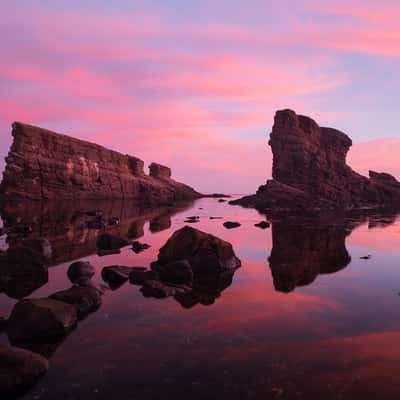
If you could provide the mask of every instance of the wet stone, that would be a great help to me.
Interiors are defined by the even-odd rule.
[[[236,228],[241,226],[241,224],[237,222],[228,221],[223,224],[223,225],[225,228],[230,229]]]
[[[140,241],[134,241],[132,244],[132,248],[133,252],[137,254],[142,252],[150,248],[151,247],[149,244],[138,242]]]
[[[72,263],[69,267],[67,273],[67,275],[71,282],[74,283],[79,279],[84,278],[89,278],[89,279],[93,277],[95,273],[95,269],[93,265],[88,262],[84,261],[79,261]]]

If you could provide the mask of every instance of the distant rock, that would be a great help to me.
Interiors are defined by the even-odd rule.
[[[8,347],[0,345],[0,388],[1,398],[5,400],[18,397],[27,392],[48,370],[48,361],[40,355],[23,349],[12,347]]]
[[[76,326],[77,320],[77,313],[75,307],[67,303],[52,299],[46,298],[28,299],[20,300],[14,307],[8,322],[7,331],[9,336],[13,341],[24,340],[45,340],[51,338],[58,338],[64,336]]]
[[[97,242],[97,247],[102,250],[112,250],[119,249],[128,245],[129,243],[128,241],[119,237],[109,234],[103,233],[99,238]]]
[[[302,212],[311,210],[332,209],[349,210],[387,206],[400,206],[400,182],[389,174],[370,171],[369,178],[362,176],[351,169],[346,163],[346,156],[352,144],[351,139],[344,133],[331,128],[320,127],[315,121],[308,117],[296,114],[293,110],[280,110],[276,114],[269,142],[273,155],[272,180],[267,181],[266,185],[261,186],[255,195],[229,202],[248,207],[254,207],[263,212],[288,211]]]
[[[71,282],[74,283],[79,279],[83,278],[90,279],[94,276],[95,272],[95,267],[91,264],[88,262],[82,261],[78,261],[71,264],[68,269],[67,274],[68,277]]]
[[[254,226],[258,227],[262,229],[266,229],[270,227],[270,223],[269,223],[265,221],[261,221],[261,222],[255,224]]]
[[[102,292],[90,286],[78,286],[74,285],[69,289],[57,292],[48,297],[57,300],[73,305],[77,312],[78,318],[82,318],[86,316],[99,308],[102,302],[102,297],[101,299]]]
[[[225,228],[230,229],[236,228],[241,226],[241,224],[237,222],[228,221],[223,224],[223,225]]]

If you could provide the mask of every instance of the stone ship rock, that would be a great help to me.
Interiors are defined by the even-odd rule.
[[[146,175],[143,170],[144,162],[138,158],[107,149],[101,146],[37,127],[16,122],[12,126],[12,133],[14,140],[6,160],[6,167],[0,189],[1,197],[8,199],[46,200],[63,199],[84,200],[127,199],[138,204],[155,205],[171,204],[177,201],[197,198],[203,196],[185,184],[177,182],[171,178],[171,170],[167,167],[154,163],[149,166],[150,174]]]

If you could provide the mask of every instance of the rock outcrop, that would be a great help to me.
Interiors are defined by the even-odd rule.
[[[317,123],[309,117],[298,115],[293,110],[283,110],[276,113],[274,123],[269,142],[273,155],[272,180],[267,181],[266,185],[261,186],[255,195],[242,198],[230,203],[253,207],[263,211],[276,210],[338,209],[351,209],[387,206],[400,206],[400,183],[392,175],[370,171],[369,178],[363,176],[355,172],[346,163],[346,156],[352,144],[351,139],[344,133],[331,128],[319,127]]]
[[[110,150],[98,145],[56,133],[41,128],[15,122],[12,127],[13,143],[6,160],[6,167],[1,188],[2,196],[8,198],[19,198],[33,200],[70,199],[87,199],[91,200],[108,199],[129,199],[139,204],[154,205],[171,204],[180,200],[201,197],[199,193],[187,185],[177,182],[171,178],[171,170],[167,167],[154,163],[150,164],[150,175],[146,175],[143,170],[144,164],[142,160]]]

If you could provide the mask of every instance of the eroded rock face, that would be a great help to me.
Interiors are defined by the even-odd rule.
[[[370,179],[355,172],[346,163],[346,156],[352,144],[351,139],[344,133],[331,128],[320,127],[315,121],[308,117],[296,114],[293,110],[283,110],[276,113],[274,123],[269,142],[273,155],[272,180],[268,181],[266,185],[260,187],[255,195],[243,198],[231,203],[255,207],[259,209],[285,209],[292,210],[345,208],[349,209],[393,205],[400,206],[400,183],[392,175],[370,171]]]
[[[40,355],[29,351],[13,347],[0,346],[0,392],[3,399],[12,398],[23,394],[35,384],[48,370],[48,361]]]
[[[1,188],[1,194],[7,198],[17,198],[34,200],[65,199],[88,199],[92,200],[107,199],[130,199],[138,203],[156,205],[171,204],[179,200],[196,198],[202,196],[188,186],[171,179],[171,170],[167,167],[154,163],[150,167],[150,176],[144,174],[143,168],[144,162],[138,158],[112,151],[98,145],[56,133],[41,128],[15,122],[12,127],[12,133],[14,141],[6,159],[6,167]]]

